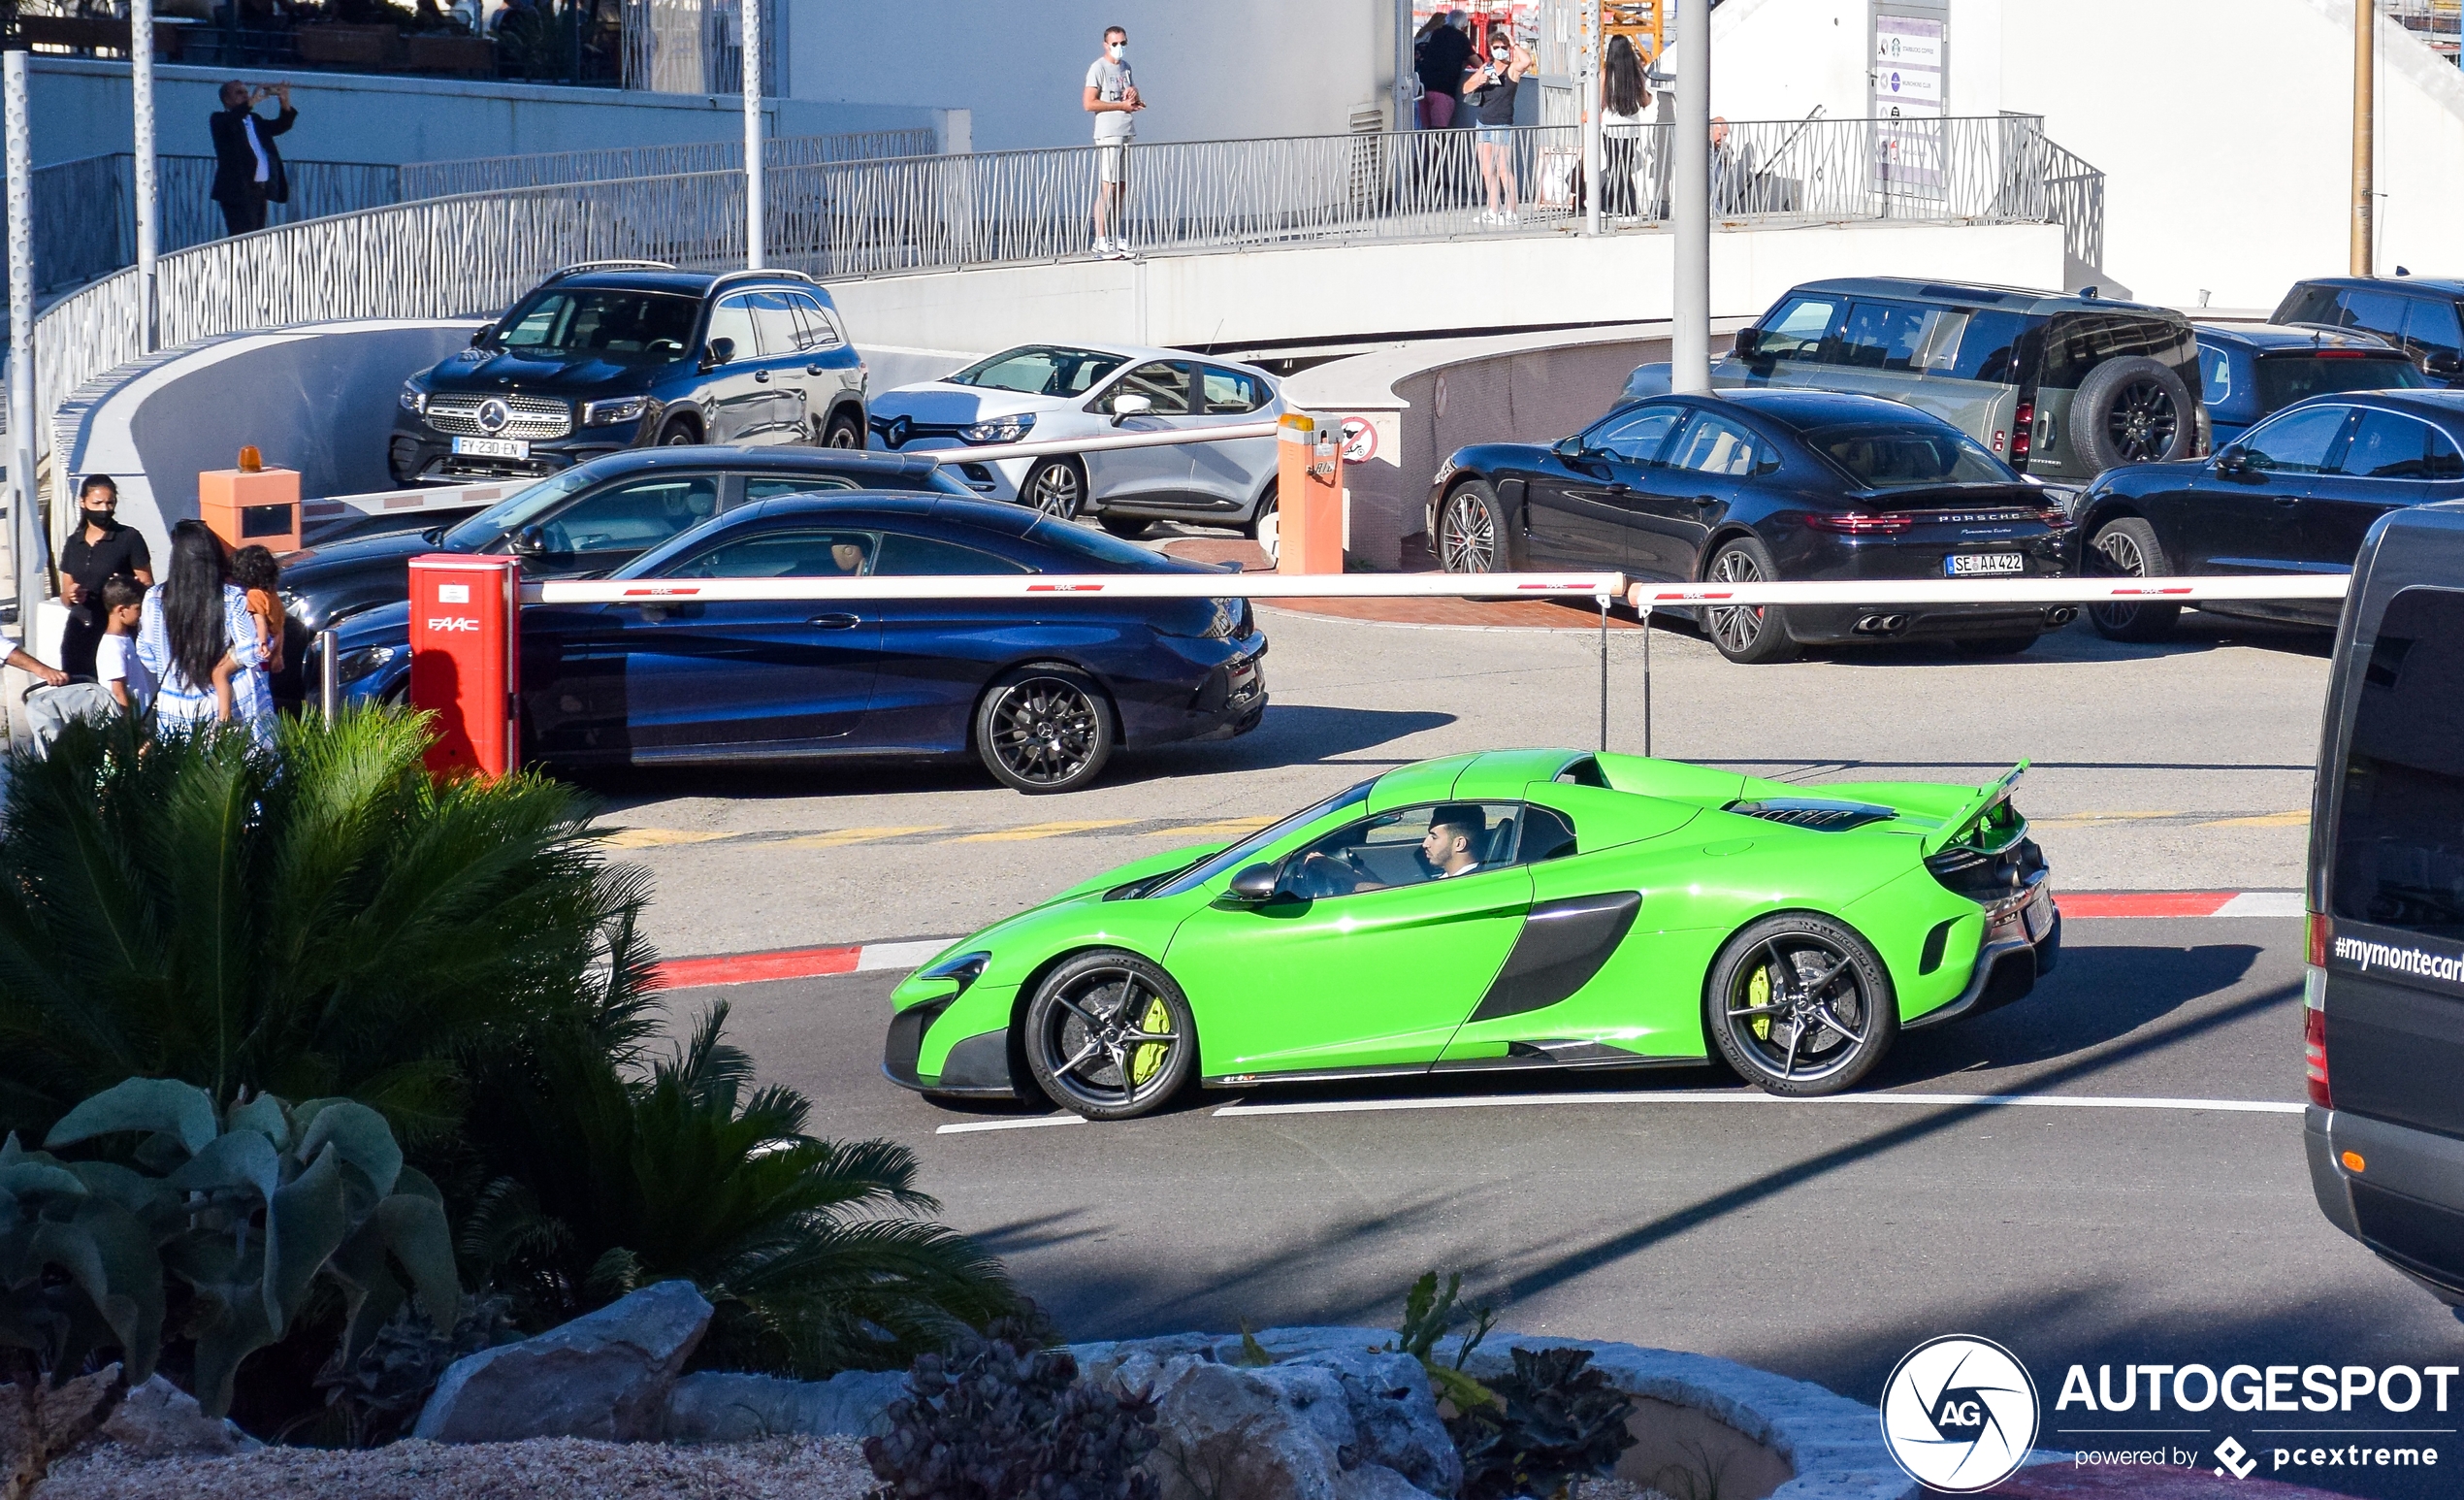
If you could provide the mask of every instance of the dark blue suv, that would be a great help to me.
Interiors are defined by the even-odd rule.
[[[405,381],[388,451],[390,473],[402,484],[544,475],[618,449],[654,444],[810,444],[845,448],[864,447],[866,370],[827,289],[794,272],[687,273],[656,261],[592,262],[561,270],[474,336],[470,346]]]

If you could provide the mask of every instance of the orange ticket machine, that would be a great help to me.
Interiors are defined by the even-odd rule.
[[[492,780],[517,769],[520,750],[518,697],[520,569],[516,557],[428,553],[410,560],[409,695],[413,707],[436,714],[436,736],[426,753],[426,766],[437,779],[474,774]]]
[[[1298,411],[1282,415],[1279,432],[1278,524],[1278,572],[1291,574],[1341,574],[1344,571],[1344,503],[1340,425]]]

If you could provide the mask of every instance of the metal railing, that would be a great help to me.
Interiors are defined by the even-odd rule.
[[[406,164],[400,169],[402,201],[545,185],[743,169],[743,146],[740,139],[666,146],[616,147]],[[765,142],[762,161],[768,170],[844,161],[931,154],[937,143],[934,131],[925,128],[773,138]]]
[[[196,245],[162,256],[157,305],[162,346],[329,318],[463,316],[502,309],[556,267],[589,259],[641,257],[710,270],[742,264],[743,174],[722,170],[488,191],[382,206]],[[1141,249],[1193,249],[1370,240],[1420,241],[1566,228],[1581,199],[1577,133],[1567,127],[1515,128],[1490,154],[1515,180],[1520,212],[1513,223],[1491,222],[1473,132],[1460,130],[1133,146],[1121,227]],[[2092,252],[2101,243],[2101,179],[2023,116],[1982,119],[1736,122],[1727,125],[1712,174],[1716,214],[1725,222],[1844,222],[1883,218],[1958,222],[2063,222],[2066,242]],[[829,162],[784,167],[768,175],[767,237],[774,262],[824,277],[1055,259],[1087,253],[1098,165],[1092,147],[1067,149]],[[37,335],[38,405],[47,426],[79,386],[140,356],[135,277],[123,272],[64,297],[43,315]],[[1666,212],[1670,126],[1612,143],[1605,206],[1612,228],[1652,227]]]
[[[134,156],[122,151],[53,164],[33,173],[36,274],[40,291],[78,285],[134,262]],[[398,168],[389,164],[285,160],[291,194],[287,203],[267,205],[270,227],[354,212],[398,201]],[[158,247],[163,253],[224,237],[228,231],[218,207],[209,198],[216,164],[211,156],[157,155]]]

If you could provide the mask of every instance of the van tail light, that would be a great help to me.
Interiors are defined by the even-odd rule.
[[[1804,518],[1807,525],[1819,530],[1849,536],[1896,536],[1907,532],[1915,523],[1915,515],[1901,512],[1864,513],[1854,511],[1842,513],[1809,513]]]
[[[2033,403],[2021,403],[2016,409],[2010,442],[2010,452],[2013,457],[2026,456],[2032,450],[2032,430],[2035,419]]]
[[[2327,973],[2325,962],[2330,943],[2331,922],[2324,914],[2312,913],[2307,917],[2308,962],[2305,970],[2304,998],[2304,1043],[2307,1095],[2310,1103],[2324,1110],[2334,1108],[2329,1078],[2324,995]]]

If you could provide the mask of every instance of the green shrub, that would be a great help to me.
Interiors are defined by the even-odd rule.
[[[1637,1442],[1627,1425],[1635,1404],[1589,1365],[1591,1351],[1562,1348],[1540,1351],[1511,1349],[1512,1373],[1487,1382],[1498,1401],[1463,1410],[1446,1424],[1464,1462],[1465,1476],[1458,1500],[1508,1500],[1511,1497],[1561,1494],[1572,1479],[1610,1474],[1623,1451]]]
[[[1071,1500],[1151,1500],[1158,1493],[1153,1479],[1137,1465],[1156,1445],[1154,1404],[1141,1395],[1118,1397],[1081,1380],[1073,1355],[1064,1350],[1049,1349],[1023,1321],[1002,1320],[948,1355],[926,1353],[914,1361],[907,1394],[888,1407],[888,1432],[864,1440],[863,1454],[891,1500],[1010,1500],[1026,1495]]]
[[[133,720],[73,724],[47,756],[11,755],[0,846],[0,1125],[35,1138],[77,1101],[131,1076],[178,1078],[205,1089],[218,1109],[258,1092],[293,1098],[350,1096],[386,1114],[415,1151],[448,1136],[464,1111],[461,1060],[485,1051],[526,1048],[540,1029],[592,1033],[618,1047],[643,1032],[640,994],[649,958],[633,929],[646,890],[640,873],[610,868],[589,836],[586,807],[569,788],[535,775],[434,785],[421,763],[428,731],[418,716],[370,712],[284,725],[275,753],[231,731],[145,741]]]
[[[1467,1360],[1498,1321],[1495,1311],[1485,1305],[1458,1318],[1457,1307],[1462,1279],[1461,1272],[1453,1273],[1441,1292],[1435,1271],[1425,1273],[1409,1291],[1395,1348],[1417,1358],[1428,1375],[1436,1395],[1462,1410],[1494,1403],[1496,1395],[1463,1370]],[[1435,1355],[1436,1345],[1454,1331],[1459,1321],[1467,1325],[1450,1362],[1441,1362]]]
[[[803,1133],[810,1103],[791,1088],[753,1088],[751,1060],[722,1039],[728,1007],[710,1010],[683,1050],[645,1068],[572,1050],[544,1056],[535,1074],[500,1073],[487,1079],[473,1132],[498,1169],[463,1244],[467,1259],[514,1295],[524,1323],[548,1324],[662,1279],[692,1279],[714,1304],[714,1320],[695,1361],[701,1367],[776,1370],[812,1380],[848,1368],[897,1368],[1020,1307],[998,1261],[967,1238],[924,1219],[940,1206],[917,1188],[918,1163],[908,1148],[887,1141],[834,1142]]]
[[[99,1349],[115,1348],[133,1384],[150,1377],[165,1336],[166,1278],[185,1284],[191,1310],[180,1333],[194,1341],[194,1394],[209,1417],[227,1413],[240,1361],[283,1335],[320,1277],[340,1285],[346,1312],[345,1354],[354,1357],[415,1289],[422,1309],[450,1325],[461,1296],[440,1194],[409,1166],[381,1116],[348,1099],[315,1099],[294,1107],[265,1093],[218,1112],[204,1091],[171,1080],[130,1079],[80,1104],[48,1134],[47,1148],[130,1135],[128,1161],[70,1160],[23,1149],[13,1132],[0,1147],[0,1269],[8,1293],[0,1308],[0,1339],[36,1351],[54,1377],[80,1369]]]

